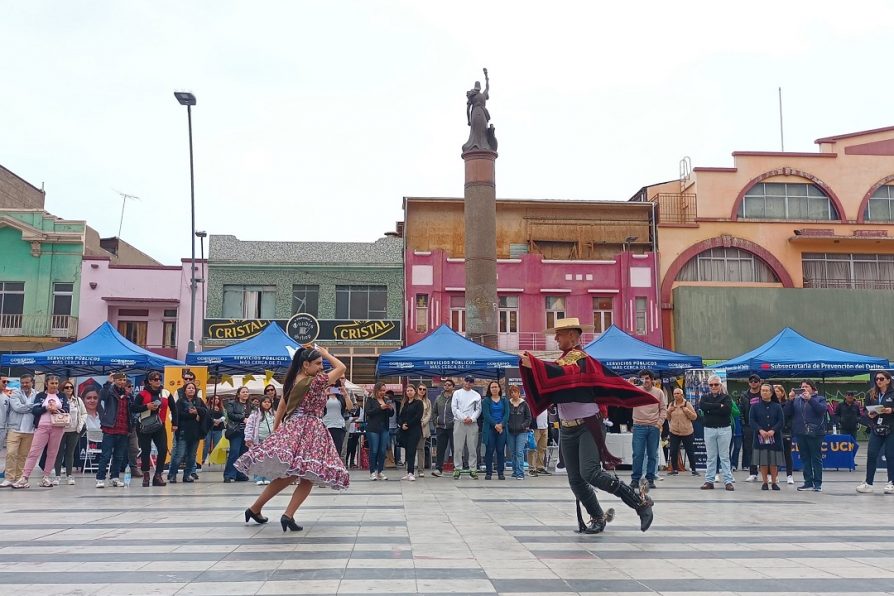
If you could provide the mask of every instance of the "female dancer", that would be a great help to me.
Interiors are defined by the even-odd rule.
[[[296,351],[284,381],[284,395],[276,414],[273,434],[265,441],[254,446],[236,462],[235,467],[245,474],[252,474],[273,479],[245,513],[245,521],[252,519],[257,523],[264,524],[269,520],[260,514],[267,502],[297,479],[298,483],[280,521],[283,532],[303,530],[294,520],[295,512],[307,497],[315,483],[338,490],[346,489],[350,482],[350,477],[321,418],[326,402],[326,388],[342,376],[346,369],[345,365],[324,348],[308,344]],[[328,374],[323,371],[323,357],[333,366]]]

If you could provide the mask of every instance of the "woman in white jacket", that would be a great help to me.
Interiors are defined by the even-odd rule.
[[[272,396],[265,395],[260,402],[259,408],[253,410],[246,422],[245,433],[245,444],[249,447],[262,442],[271,435],[275,426],[275,413],[272,406],[273,402]],[[258,486],[270,484],[270,479],[265,477],[255,476],[254,480]]]
[[[53,485],[59,485],[61,478],[61,469],[64,461],[66,471],[67,485],[73,485],[77,484],[72,474],[75,453],[79,445],[81,435],[86,427],[87,412],[83,400],[75,394],[75,388],[73,382],[69,380],[62,385],[62,393],[67,397],[69,404],[70,423],[65,429],[61,442],[55,464],[55,476],[53,480]]]

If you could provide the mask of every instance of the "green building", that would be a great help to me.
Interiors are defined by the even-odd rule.
[[[287,323],[297,314],[310,315],[317,326],[312,331],[315,340],[326,344],[348,367],[348,378],[357,383],[373,383],[375,362],[379,354],[400,348],[402,344],[401,330],[404,310],[402,239],[388,236],[370,243],[242,241],[230,235],[212,235],[209,239],[208,273],[205,320],[203,327],[203,349],[211,349],[250,337],[269,324],[279,324],[299,341],[308,339],[294,334]]]
[[[84,221],[63,220],[41,209],[0,209],[0,352],[21,352],[46,350],[78,336],[78,308],[81,264],[85,241],[86,225]]]

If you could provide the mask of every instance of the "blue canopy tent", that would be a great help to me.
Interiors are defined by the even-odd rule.
[[[712,368],[724,368],[730,378],[741,378],[756,374],[764,378],[780,378],[804,376],[819,376],[824,377],[849,376],[889,367],[889,361],[884,358],[843,351],[808,339],[789,327],[785,327],[781,332],[764,344],[738,357],[716,364]]]
[[[271,323],[255,336],[222,348],[200,352],[188,353],[186,357],[187,364],[205,366],[217,373],[236,374],[269,370],[276,372],[285,372],[291,363],[294,353],[301,346],[278,325]]]
[[[417,376],[453,376],[467,373],[480,377],[497,377],[504,368],[518,367],[520,357],[474,343],[443,324],[430,334],[415,344],[399,350],[381,355],[378,360],[376,368],[376,376],[385,376],[410,375]]]
[[[71,344],[43,352],[15,354],[7,354],[0,356],[0,366],[17,366],[71,377],[115,371],[126,371],[136,373],[143,373],[150,370],[161,370],[166,366],[183,366],[182,362],[156,354],[138,346],[125,338],[107,321],[86,337]]]
[[[643,369],[650,369],[659,373],[681,373],[687,369],[703,367],[703,361],[701,357],[670,351],[644,342],[628,334],[613,324],[597,339],[584,346],[584,351],[607,367],[619,374],[634,374]]]

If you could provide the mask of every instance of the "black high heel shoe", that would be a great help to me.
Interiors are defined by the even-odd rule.
[[[293,518],[282,515],[280,521],[284,533],[288,530],[293,531],[302,531],[303,527],[296,524]]]
[[[259,513],[255,513],[249,508],[244,511],[245,517],[245,522],[248,523],[249,519],[253,520],[259,524],[263,524],[269,522],[268,518],[263,516]]]

